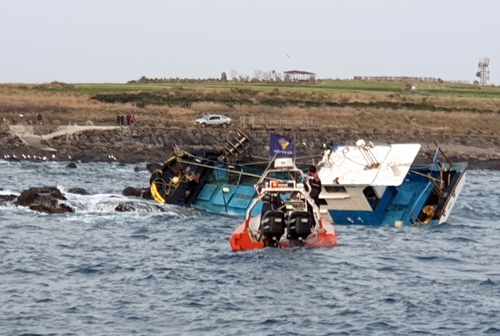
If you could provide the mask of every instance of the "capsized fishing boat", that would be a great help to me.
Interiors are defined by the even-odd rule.
[[[221,150],[201,150],[189,152],[174,146],[175,154],[166,161],[162,167],[151,175],[150,182],[150,189],[152,197],[159,203],[185,206],[217,213],[244,215],[256,193],[254,186],[265,170],[269,162],[256,159],[251,156],[252,149],[250,138],[244,133],[238,129],[228,134],[226,143]],[[256,211],[260,211],[260,204]]]
[[[321,218],[318,208],[307,191],[311,188],[308,184],[308,180],[302,171],[295,166],[291,158],[279,158],[274,161],[274,169],[267,169],[256,185],[257,195],[249,206],[243,224],[236,228],[230,239],[230,245],[234,251],[261,249],[267,247],[277,247],[284,248],[300,246],[309,247],[334,247],[337,243],[337,236],[334,226]],[[265,201],[261,213],[256,215],[253,210],[261,201]],[[288,179],[282,180],[284,173],[288,174]]]
[[[358,139],[356,146],[333,146],[325,151],[318,167],[318,174],[322,184],[322,190],[320,196],[320,205],[322,217],[341,225],[382,225],[399,227],[404,226],[437,225],[446,222],[465,183],[467,162],[451,163],[438,146],[432,163],[418,166],[414,162],[420,149],[420,144],[410,144],[374,145]],[[447,162],[440,162],[441,154]]]

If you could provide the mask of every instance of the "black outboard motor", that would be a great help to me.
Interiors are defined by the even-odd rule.
[[[311,216],[308,212],[304,211],[292,211],[287,219],[287,238],[290,240],[295,240],[302,241],[306,239],[309,235],[313,226],[313,220]]]
[[[262,234],[264,238],[264,243],[266,247],[277,247],[279,243],[281,237],[284,233],[285,229],[285,224],[284,213],[280,211],[274,211],[270,210],[263,214],[261,218],[261,223],[260,225]]]

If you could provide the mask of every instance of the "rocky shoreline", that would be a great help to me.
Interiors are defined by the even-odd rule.
[[[228,139],[234,139],[234,129],[208,128],[204,129],[171,127],[171,128],[133,127],[96,127],[88,128],[75,126],[71,127],[52,127],[32,126],[21,128],[11,127],[0,128],[0,159],[17,160],[102,162],[117,161],[125,163],[162,162],[172,155],[174,145],[186,150],[207,149],[221,149]],[[416,161],[420,163],[430,162],[435,152],[437,143],[450,161],[465,161],[469,163],[469,169],[481,169],[500,170],[500,139],[495,136],[472,134],[464,135],[404,133],[390,132],[386,134],[360,133],[347,129],[333,129],[309,130],[277,129],[243,130],[251,139],[254,156],[268,158],[269,133],[277,133],[292,137],[296,144],[296,157],[320,155],[324,144],[354,144],[359,138],[379,144],[411,142],[423,145]]]

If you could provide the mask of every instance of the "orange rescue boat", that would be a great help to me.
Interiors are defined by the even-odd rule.
[[[243,223],[235,229],[230,239],[230,245],[234,251],[250,250],[271,247],[286,248],[300,246],[309,248],[322,247],[334,247],[337,243],[337,235],[333,224],[325,221],[321,218],[319,210],[306,190],[310,190],[307,176],[293,164],[292,159],[276,159],[274,169],[267,169],[256,186],[258,193],[252,204],[248,209]],[[261,201],[263,202],[262,213],[258,215],[252,216],[252,209]],[[289,180],[277,179],[272,176],[283,176],[283,173],[288,173]]]

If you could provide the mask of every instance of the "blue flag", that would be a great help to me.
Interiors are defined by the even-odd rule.
[[[292,157],[294,154],[294,145],[293,141],[290,137],[284,136],[277,134],[270,134],[270,156],[273,157],[276,155],[276,157]]]

